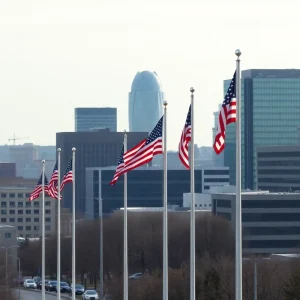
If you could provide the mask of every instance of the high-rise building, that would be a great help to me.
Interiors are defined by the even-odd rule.
[[[117,132],[117,109],[108,107],[95,108],[89,107],[82,108],[75,108],[75,132],[83,132],[92,131],[100,129],[108,129],[113,132]]]
[[[243,71],[242,72],[241,92],[241,139],[242,147],[241,151],[242,167],[242,184],[244,188],[256,189],[256,147],[261,146],[295,145],[297,141],[297,129],[299,125],[300,105],[300,70],[292,69],[252,69]],[[226,143],[224,153],[224,165],[230,167],[230,179],[232,184],[235,184],[235,159],[236,155],[235,142],[235,123],[228,125],[226,132]],[[230,80],[224,81],[224,90],[227,90]]]
[[[135,132],[151,132],[163,114],[163,106],[164,94],[162,90],[162,86],[160,82],[159,78],[156,72],[144,71],[137,73],[132,83],[131,90],[129,94],[129,130]]]

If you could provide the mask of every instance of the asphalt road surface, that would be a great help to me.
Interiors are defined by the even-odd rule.
[[[41,300],[42,298],[41,292],[37,292],[28,290],[21,290],[20,296],[21,294],[21,299],[19,300]],[[52,294],[54,295],[46,294],[46,300],[56,300],[57,298],[56,293]],[[15,291],[18,300],[18,290]],[[64,299],[66,298],[61,298]]]

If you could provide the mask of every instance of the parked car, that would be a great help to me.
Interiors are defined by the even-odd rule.
[[[41,290],[42,288],[42,281],[40,280],[37,284],[37,289]],[[45,280],[45,287],[46,287],[49,281],[50,280]]]
[[[37,286],[34,280],[32,279],[26,279],[24,282],[24,288],[26,289],[31,288],[36,289],[37,287]]]
[[[41,281],[41,277],[37,276],[33,277],[33,280],[36,282],[34,283],[39,283],[37,282]]]
[[[61,293],[68,293],[70,289],[69,284],[66,282],[62,282],[64,281],[60,282],[60,287]],[[58,288],[57,283],[56,281],[55,291],[57,292]]]
[[[83,294],[85,290],[84,286],[80,285],[81,284],[76,284],[75,287],[75,294],[77,295],[81,295]],[[69,292],[70,297],[72,294],[72,285],[70,285]]]
[[[141,279],[139,278],[143,277],[143,273],[136,273],[134,274],[130,276],[129,275],[129,279]]]
[[[49,280],[46,286],[45,287],[46,291],[56,291],[57,281],[55,281]]]
[[[82,300],[98,300],[99,298],[98,293],[94,290],[86,290],[82,295]]]

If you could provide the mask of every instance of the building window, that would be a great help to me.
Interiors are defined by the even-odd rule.
[[[26,207],[31,207],[31,202],[26,202]]]
[[[217,175],[215,176],[224,175],[229,175],[229,170],[223,170],[217,169],[215,170],[204,170],[204,175]]]
[[[50,206],[51,202],[49,201],[45,201],[45,206]]]
[[[9,196],[11,198],[15,198],[15,193],[10,193]]]
[[[39,222],[39,218],[34,218],[34,222],[38,222],[37,223]]]
[[[15,210],[9,210],[9,214],[15,214]]]
[[[9,232],[5,232],[5,238],[11,238],[11,233]]]
[[[14,223],[15,222],[15,218],[10,218],[9,221],[10,222]]]
[[[23,218],[18,218],[18,222],[20,223],[23,222]]]
[[[18,230],[21,231],[23,231],[23,226],[18,226]]]
[[[18,202],[18,207],[23,207],[23,202]]]
[[[26,210],[26,214],[31,214],[31,210]]]
[[[39,202],[37,201],[34,202],[34,207],[39,207]]]
[[[30,197],[30,193],[26,193],[26,198],[29,198]]]
[[[34,230],[37,231],[39,231],[39,226],[34,226]]]
[[[23,214],[23,210],[18,210],[18,214]]]
[[[31,222],[31,218],[26,218],[26,222]]]
[[[31,226],[26,226],[26,231],[31,230]]]
[[[45,222],[51,222],[51,218],[47,217],[49,218],[45,218]]]
[[[204,190],[209,190],[210,188],[210,186],[204,186]]]
[[[23,193],[18,193],[18,198],[23,198]]]
[[[45,225],[45,230],[48,231],[52,230],[51,229],[51,226],[47,225],[46,227]]]
[[[45,210],[45,212],[46,214],[50,214],[52,212],[49,210]]]
[[[1,203],[1,207],[6,208],[7,207],[7,203],[3,201]]]
[[[1,223],[5,223],[6,222],[6,218],[1,218]]]
[[[6,193],[1,193],[1,198],[6,198]]]
[[[15,202],[14,201],[10,201],[10,205],[9,203],[10,207],[15,207]]]
[[[39,214],[39,210],[34,210],[34,214]]]
[[[5,210],[1,210],[1,214],[4,215],[8,214],[7,213],[7,211]]]

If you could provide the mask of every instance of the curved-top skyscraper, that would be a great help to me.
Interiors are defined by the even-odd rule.
[[[163,107],[164,95],[160,81],[157,74],[155,72],[147,71],[137,73],[132,83],[131,90],[129,94],[129,130],[135,132],[151,132],[163,114]]]

